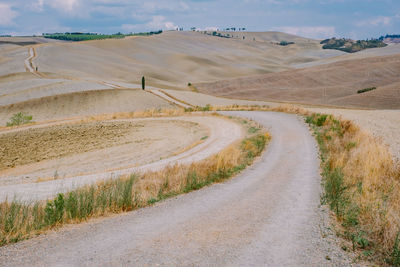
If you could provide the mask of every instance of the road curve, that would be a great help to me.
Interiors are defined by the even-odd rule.
[[[25,61],[25,66],[27,70],[28,71],[32,73],[35,73],[35,69],[34,69],[35,67],[33,66],[32,59],[35,57],[34,48],[30,47],[28,51],[29,56]]]
[[[303,121],[295,115],[269,112],[224,112],[230,115],[238,115],[251,118],[266,126],[272,135],[272,140],[266,153],[253,165],[236,177],[225,183],[211,186],[195,192],[164,201],[152,207],[142,209],[119,216],[92,221],[86,224],[67,227],[57,232],[50,233],[30,240],[0,248],[0,264],[10,266],[153,266],[157,265],[232,266],[301,266],[350,265],[344,259],[339,249],[321,236],[324,221],[321,216],[319,163],[316,143]]]
[[[66,192],[76,188],[112,178],[116,178],[122,175],[148,171],[157,171],[169,165],[177,164],[187,164],[204,159],[219,152],[232,143],[240,139],[243,135],[241,127],[236,123],[223,117],[211,116],[184,116],[182,117],[168,117],[156,118],[134,119],[127,119],[122,121],[131,121],[138,122],[148,120],[175,120],[193,122],[201,124],[205,126],[209,129],[209,136],[204,142],[180,154],[141,166],[135,167],[131,167],[99,173],[89,174],[48,181],[6,185],[0,186],[0,201],[10,200],[14,199],[24,201],[43,200],[55,197],[57,193]],[[29,128],[45,127],[49,124],[34,125]],[[3,131],[0,133],[15,132],[21,129],[12,129],[7,131]],[[6,177],[10,180],[18,177]]]

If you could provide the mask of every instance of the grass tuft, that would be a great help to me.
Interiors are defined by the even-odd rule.
[[[78,223],[94,217],[104,216],[108,214],[124,212],[155,203],[166,198],[182,193],[186,193],[216,182],[220,182],[238,173],[253,162],[253,158],[261,154],[270,137],[266,134],[260,134],[246,139],[241,144],[230,146],[218,154],[204,160],[188,165],[176,165],[157,172],[150,172],[140,175],[133,175],[103,182],[74,190],[65,194],[58,194],[56,198],[45,202],[23,203],[16,201],[0,203],[0,246],[32,237],[53,228],[70,223]]]
[[[27,115],[21,112],[14,114],[10,119],[10,121],[6,123],[7,128],[8,127],[21,125],[25,124],[30,123],[32,122],[32,118],[34,118],[30,115]]]

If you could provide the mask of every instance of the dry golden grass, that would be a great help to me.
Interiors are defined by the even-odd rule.
[[[198,189],[209,184],[222,181],[238,173],[252,163],[255,157],[261,154],[270,138],[269,134],[253,134],[242,141],[228,147],[219,153],[204,160],[187,165],[174,165],[157,172],[149,172],[142,175],[133,175],[99,183],[94,185],[81,188],[65,194],[59,194],[55,199],[44,202],[29,203],[7,202],[0,203],[0,245],[16,242],[44,232],[49,229],[69,223],[77,223],[95,217],[103,216],[114,213],[118,213],[146,206],[168,197]],[[148,116],[154,113],[146,112],[135,115],[142,116]],[[132,116],[132,114],[122,114],[121,117]]]
[[[339,169],[343,176],[343,185],[344,193],[340,212],[336,213],[338,220],[343,226],[343,232],[344,236],[354,242],[355,246],[368,250],[374,250],[378,253],[372,256],[381,264],[400,264],[394,257],[399,261],[400,254],[393,255],[398,252],[400,248],[396,247],[396,240],[400,232],[400,163],[394,160],[388,148],[381,140],[362,130],[351,121],[327,115],[325,120],[321,120],[321,127],[315,125],[317,119],[325,115],[316,114],[295,105],[287,104],[273,108],[254,106],[211,107],[210,110],[264,110],[296,114],[315,119],[308,121],[314,128],[321,150],[323,174],[325,182],[334,171]]]
[[[108,120],[123,119],[138,118],[161,117],[165,117],[180,116],[185,114],[185,113],[184,109],[164,109],[152,108],[154,109],[149,109],[142,111],[124,112],[108,114],[97,115],[85,117],[86,118],[81,119],[81,122],[102,121]]]
[[[308,118],[308,122],[313,126],[321,150],[322,166],[325,185],[335,174],[344,179],[339,186],[343,192],[338,195],[339,201],[338,207],[335,211],[339,222],[343,225],[343,235],[353,242],[355,246],[366,250],[374,250],[380,264],[386,264],[382,259],[386,258],[393,262],[397,236],[400,231],[400,168],[399,163],[394,161],[387,147],[378,139],[363,131],[352,122],[331,116],[326,116],[315,114],[297,106],[288,104],[273,108],[257,106],[234,106],[195,108],[189,111],[246,110],[254,110],[284,112],[302,115]],[[159,172],[147,173],[140,177],[133,186],[137,200],[140,205],[152,203],[171,195],[196,189],[209,183],[223,179],[239,166],[241,170],[246,165],[243,151],[255,149],[254,143],[243,142],[240,149],[236,146],[232,146],[217,155],[197,163],[183,166],[179,165],[170,167]],[[90,117],[88,121],[124,118],[170,116],[178,116],[184,114],[184,109],[176,110],[152,110],[143,112],[123,113]]]
[[[378,139],[363,131],[351,121],[337,119],[331,116],[316,114],[310,114],[306,113],[308,122],[313,126],[321,151],[323,172],[325,180],[325,191],[326,199],[336,213],[338,219],[344,228],[343,234],[353,242],[353,247],[358,247],[365,250],[373,250],[379,253],[374,255],[383,264],[382,258],[394,263],[393,252],[397,250],[395,243],[400,230],[400,164],[394,161],[387,147]]]

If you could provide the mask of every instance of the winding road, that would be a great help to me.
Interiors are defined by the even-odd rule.
[[[193,122],[201,124],[205,126],[209,129],[209,136],[204,142],[180,154],[141,166],[122,168],[118,170],[107,171],[102,173],[96,173],[40,182],[17,183],[13,184],[0,186],[0,201],[15,199],[23,201],[45,200],[54,197],[59,193],[63,192],[67,192],[73,189],[112,178],[117,178],[122,175],[127,175],[134,173],[149,171],[157,171],[169,165],[178,164],[188,164],[192,162],[199,161],[217,153],[232,143],[240,139],[243,135],[241,127],[236,123],[230,120],[220,117],[214,116],[185,116],[181,117],[152,118],[140,119],[129,119],[120,121],[127,121],[138,122],[148,120],[175,120]],[[24,130],[31,128],[47,127],[53,124],[34,125],[23,129]],[[18,177],[8,176],[3,178],[0,174],[0,178],[11,180],[18,180]],[[0,133],[15,132],[21,129],[12,129],[7,131],[3,131]],[[30,173],[25,175],[35,175],[35,173]]]
[[[109,218],[94,220],[81,225],[69,226],[57,231],[26,241],[0,248],[0,264],[10,266],[155,266],[159,265],[178,266],[323,266],[327,265],[344,266],[350,265],[343,253],[331,239],[326,226],[326,214],[319,205],[321,192],[317,146],[307,127],[300,117],[290,114],[267,112],[246,112],[223,112],[228,115],[236,115],[253,119],[266,127],[272,135],[272,140],[263,156],[253,165],[231,180],[167,200],[150,207]]]

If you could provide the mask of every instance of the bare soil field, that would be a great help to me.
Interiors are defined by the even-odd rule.
[[[259,33],[250,33],[247,39],[236,38],[226,39],[194,32],[166,32],[158,36],[125,38],[121,40],[108,40],[73,43],[61,43],[40,45],[37,49],[38,57],[35,61],[41,72],[82,77],[96,77],[132,83],[139,83],[142,75],[147,76],[149,85],[165,88],[177,88],[186,89],[188,82],[214,81],[227,78],[280,71],[290,69],[292,64],[314,61],[329,56],[336,56],[343,53],[334,51],[327,52],[322,50],[318,41],[275,32]],[[284,47],[273,43],[285,40],[295,40],[296,44]]]
[[[20,112],[32,115],[34,121],[58,120],[73,117],[105,114],[106,113],[129,112],[154,108],[176,108],[175,106],[160,98],[150,93],[135,89],[110,89],[112,90],[89,91],[67,94],[55,95],[38,99],[35,99],[6,106],[0,107],[0,125],[4,126],[13,114]]]
[[[388,46],[380,48],[373,48],[360,51],[356,53],[344,53],[340,55],[332,57],[328,57],[317,61],[308,62],[306,63],[302,63],[294,65],[294,67],[299,68],[304,68],[309,67],[341,61],[348,60],[360,59],[372,57],[383,56],[395,55],[400,54],[400,44],[389,44]],[[331,50],[324,50],[327,51],[333,51]]]
[[[170,117],[119,120],[140,123],[149,122],[148,127],[137,128],[138,132],[134,134],[134,140],[144,139],[143,142],[139,142],[76,154],[51,160],[46,160],[0,171],[0,200],[16,198],[23,201],[42,200],[54,197],[58,193],[110,179],[115,179],[123,175],[153,171],[157,171],[176,164],[189,164],[206,159],[243,138],[247,129],[251,124],[244,124],[234,120],[216,116],[205,116],[201,114],[189,116]],[[59,124],[60,122],[29,126],[29,128],[37,128],[46,127],[52,124]],[[25,128],[16,128],[4,132],[17,132]]]
[[[111,87],[103,84],[85,81],[71,81],[60,79],[39,79],[35,80],[24,81],[17,84],[22,84],[22,86],[17,86],[12,83],[7,83],[8,91],[4,90],[4,94],[0,94],[0,106],[4,106],[28,101],[30,100],[43,98],[56,95],[80,92],[91,91],[95,91],[108,89],[112,89]],[[27,88],[23,86],[29,83],[34,84],[35,81],[38,85],[36,86],[30,86]],[[10,86],[14,88],[18,88],[11,91]]]
[[[232,98],[255,100],[290,102],[335,106],[384,109],[400,109],[400,55],[388,56],[367,58],[363,59],[349,60],[307,68],[255,76],[227,80],[210,83],[196,84],[196,88],[203,93]],[[377,90],[357,95],[357,90],[369,87],[377,87]]]
[[[164,157],[168,157],[179,152],[195,143],[199,143],[202,137],[209,136],[207,127],[194,122],[169,119],[171,120],[147,120],[96,122],[80,124],[72,124],[56,125],[48,127],[44,126],[18,130],[13,130],[0,134],[0,184],[24,182],[61,177],[87,173],[91,173],[131,166],[136,166],[159,160]],[[10,177],[16,178],[11,181]]]

